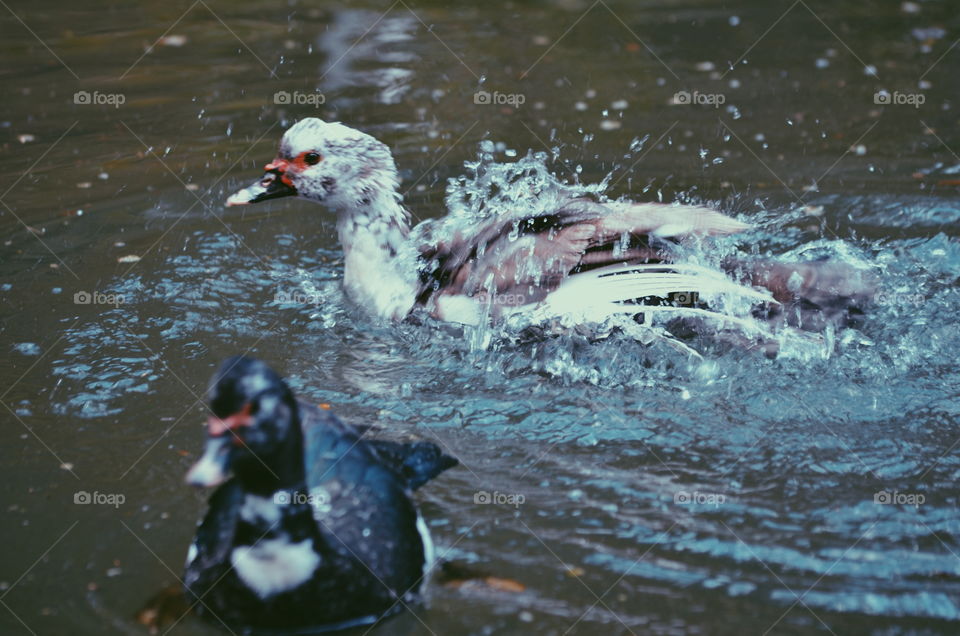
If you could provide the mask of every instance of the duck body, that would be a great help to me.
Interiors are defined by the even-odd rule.
[[[411,444],[382,440],[366,441],[360,431],[341,422],[330,412],[302,402],[266,397],[266,404],[258,407],[257,382],[246,383],[255,390],[222,412],[208,428],[206,452],[188,474],[188,482],[202,487],[223,480],[226,468],[235,474],[216,489],[189,552],[184,579],[187,594],[199,613],[234,628],[268,631],[340,627],[373,621],[416,599],[433,556],[429,536],[411,497],[412,490],[456,463],[428,441]],[[267,378],[259,387],[281,382],[264,364],[242,358],[224,363],[235,367],[215,381],[213,390],[242,376]]]
[[[484,184],[489,192],[471,195],[471,214],[453,213],[443,218],[427,220],[413,227],[398,193],[399,179],[389,148],[371,136],[344,125],[306,117],[283,135],[277,158],[267,165],[265,177],[228,198],[227,205],[242,205],[285,196],[296,196],[320,203],[336,214],[338,234],[344,253],[343,283],[348,296],[377,317],[400,320],[420,308],[438,319],[472,325],[495,323],[518,316],[529,321],[561,321],[568,325],[601,321],[616,315],[638,315],[640,306],[665,313],[699,311],[702,318],[737,318],[708,311],[719,306],[763,306],[765,313],[783,315],[801,327],[795,313],[770,309],[814,295],[844,309],[853,297],[840,297],[831,289],[815,288],[820,280],[811,267],[790,269],[777,263],[761,263],[751,271],[735,262],[723,271],[679,264],[676,249],[680,243],[741,232],[750,226],[706,207],[690,205],[594,200],[555,181],[543,180],[528,193],[503,193],[503,184]],[[860,305],[871,291],[868,285],[853,294]],[[749,327],[750,311],[740,314],[741,326]],[[700,299],[695,304],[673,302],[677,297]],[[790,290],[773,288],[789,279]],[[841,276],[854,271],[840,267]]]
[[[296,196],[321,203],[337,214],[338,235],[344,251],[344,286],[350,298],[382,318],[403,319],[420,306],[439,319],[475,324],[483,320],[497,320],[512,312],[549,308],[548,296],[570,278],[595,278],[599,268],[667,258],[647,241],[652,234],[662,239],[722,235],[744,230],[748,225],[701,206],[599,202],[572,195],[562,187],[546,187],[519,201],[512,208],[478,215],[467,223],[454,215],[412,226],[398,194],[399,178],[389,147],[371,136],[338,123],[306,117],[285,132],[277,157],[267,167],[262,180],[230,196],[226,205],[242,205],[285,196]],[[605,299],[596,303],[609,313],[623,310]],[[592,302],[589,296],[583,298],[584,305]]]

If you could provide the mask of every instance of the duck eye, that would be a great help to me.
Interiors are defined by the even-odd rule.
[[[309,165],[316,165],[321,160],[321,156],[315,152],[308,152],[304,157],[304,161]]]

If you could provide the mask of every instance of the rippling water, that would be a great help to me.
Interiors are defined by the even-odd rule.
[[[960,614],[960,517],[957,510],[958,453],[960,218],[956,122],[959,23],[950,6],[935,2],[851,5],[740,2],[723,9],[687,2],[459,6],[362,4],[336,8],[256,2],[237,5],[115,6],[98,1],[83,7],[13,3],[3,17],[7,91],[3,127],[0,289],[7,364],[2,372],[4,464],[0,626],[5,634],[138,632],[132,616],[155,591],[175,582],[204,497],[182,486],[182,476],[200,446],[204,383],[221,357],[248,350],[276,365],[304,397],[330,403],[346,420],[435,439],[463,462],[419,493],[442,558],[523,585],[522,593],[485,586],[434,585],[424,605],[375,629],[374,633],[924,633],[955,633]],[[226,193],[257,176],[285,126],[308,114],[343,121],[377,135],[394,147],[409,205],[418,218],[438,218],[480,155],[504,163],[543,151],[542,164],[572,188],[605,182],[607,196],[705,202],[754,223],[754,230],[693,251],[689,258],[712,264],[730,253],[789,262],[828,257],[877,272],[879,289],[861,326],[828,334],[827,347],[795,343],[774,360],[706,337],[694,339],[703,361],[623,330],[518,341],[435,323],[378,324],[342,297],[342,261],[331,218],[321,207],[288,200],[238,212],[221,207]],[[926,97],[922,106],[876,104],[881,89]],[[123,105],[74,103],[76,91],[125,96]],[[124,496],[118,505],[75,505],[79,491]],[[475,104],[479,90],[524,96],[524,103]],[[681,92],[724,96],[719,107],[676,103]],[[189,617],[175,626],[175,633],[215,634],[216,628]],[[319,88],[325,103],[276,103],[275,93],[313,95]]]

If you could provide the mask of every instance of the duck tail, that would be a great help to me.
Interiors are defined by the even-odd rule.
[[[443,453],[439,446],[431,442],[423,441],[409,443],[386,440],[375,440],[365,439],[366,442],[388,466],[405,478],[407,487],[411,490],[415,490],[448,469],[460,463],[456,458]]]

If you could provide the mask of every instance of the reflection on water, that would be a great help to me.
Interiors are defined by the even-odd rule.
[[[447,7],[432,5],[328,9],[254,2],[228,7],[196,5],[140,62],[136,59],[188,6],[9,6],[32,30],[4,16],[8,86],[0,167],[10,191],[2,197],[0,283],[8,361],[4,373],[4,537],[10,546],[0,570],[3,633],[137,633],[132,613],[164,585],[174,584],[204,496],[182,487],[182,475],[199,447],[203,384],[220,358],[250,349],[288,375],[295,392],[333,406],[348,421],[434,438],[463,462],[418,495],[442,556],[523,584],[523,591],[435,585],[426,604],[374,633],[766,633],[949,633],[960,612],[958,409],[958,217],[954,122],[957,20],[945,5],[894,2],[882,7],[794,5],[746,3],[722,10],[693,3]],[[880,278],[873,305],[860,326],[830,333],[825,346],[785,348],[775,360],[708,337],[694,341],[702,361],[625,331],[486,340],[464,329],[423,320],[400,325],[378,324],[343,298],[333,220],[318,206],[286,201],[258,210],[225,211],[221,200],[271,157],[283,126],[307,114],[341,120],[378,136],[394,147],[409,205],[420,219],[442,215],[448,186],[487,144],[503,162],[544,150],[553,173],[569,184],[608,183],[610,197],[708,202],[755,224],[753,231],[690,251],[690,259],[715,266],[725,255],[799,262],[823,257],[868,268]],[[125,95],[119,108],[74,103],[79,90]],[[125,495],[120,507],[73,504],[78,491]],[[275,93],[320,90],[324,104],[277,103]],[[881,90],[926,96],[919,108],[875,100]],[[526,97],[523,106],[476,103],[479,90]],[[723,96],[722,104],[677,104],[681,92]],[[221,633],[190,617],[176,625],[175,633]]]

